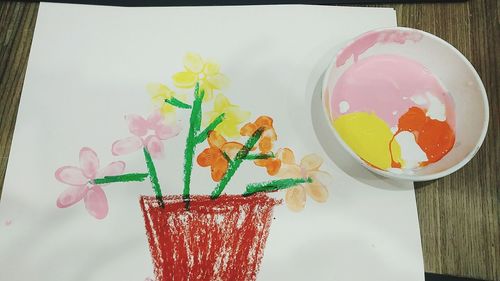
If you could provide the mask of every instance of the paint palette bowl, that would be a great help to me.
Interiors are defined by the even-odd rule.
[[[479,149],[485,137],[488,125],[489,113],[486,92],[479,76],[468,60],[457,50],[447,42],[431,34],[415,29],[398,27],[375,30],[365,33],[344,45],[337,52],[325,74],[322,91],[322,101],[325,115],[338,141],[348,153],[366,168],[378,174],[388,177],[416,181],[432,180],[451,174],[468,163]]]

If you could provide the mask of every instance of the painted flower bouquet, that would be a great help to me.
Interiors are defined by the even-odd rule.
[[[55,172],[56,179],[70,186],[57,198],[57,206],[61,208],[69,207],[82,200],[88,212],[97,219],[104,219],[108,213],[108,202],[103,188],[109,183],[150,181],[155,196],[140,196],[140,202],[157,280],[255,280],[263,254],[272,218],[273,207],[282,201],[268,196],[267,193],[286,189],[285,201],[290,210],[299,211],[304,208],[307,194],[317,202],[326,202],[328,195],[325,185],[330,175],[319,169],[323,160],[316,154],[305,155],[298,164],[290,148],[273,149],[278,138],[270,116],[259,116],[252,122],[248,122],[250,114],[231,102],[221,93],[213,94],[228,85],[228,80],[220,71],[219,65],[211,61],[204,61],[198,54],[188,53],[184,58],[184,70],[172,76],[174,86],[181,90],[195,89],[190,103],[187,95],[178,94],[163,84],[151,84],[147,87],[155,106],[153,113],[146,118],[132,114],[125,116],[131,136],[114,142],[111,147],[112,154],[118,156],[142,150],[146,172],[125,173],[126,164],[122,161],[113,162],[102,168],[96,153],[91,148],[83,147],[79,153],[80,166],[63,166]],[[181,127],[176,121],[175,115],[180,109],[189,113],[189,124],[185,143],[182,195],[163,196],[154,160],[163,159],[164,150],[163,141],[179,135]],[[275,179],[247,184],[243,193],[239,195],[225,195],[226,187],[241,166],[248,162],[262,168]],[[199,167],[209,167],[211,178],[216,183],[210,195],[191,195],[191,179],[195,160]],[[202,110],[213,101],[213,110]],[[199,145],[202,151],[196,155]]]

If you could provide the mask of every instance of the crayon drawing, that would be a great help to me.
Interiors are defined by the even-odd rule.
[[[281,190],[285,191],[284,201],[290,210],[297,212],[304,210],[307,196],[320,203],[327,201],[330,175],[320,169],[324,160],[317,154],[306,155],[297,164],[293,150],[287,147],[276,149],[278,137],[272,116],[262,115],[249,122],[251,113],[234,104],[219,91],[229,83],[229,79],[220,72],[220,66],[212,60],[203,60],[197,53],[187,53],[184,58],[184,70],[172,75],[173,85],[179,89],[193,89],[193,98],[177,93],[166,85],[161,83],[149,84],[147,88],[155,108],[147,118],[134,114],[128,114],[124,117],[131,135],[111,143],[111,155],[118,156],[142,151],[144,159],[144,171],[126,172],[126,162],[119,160],[101,168],[97,152],[85,146],[79,152],[79,166],[63,166],[55,171],[56,180],[70,186],[58,197],[56,207],[67,208],[83,200],[87,212],[97,219],[105,219],[109,210],[108,199],[104,191],[107,185],[112,183],[141,182],[148,180],[152,187],[153,195],[141,195],[139,202],[143,215],[156,280],[256,280],[273,217],[273,209],[283,201],[267,195]],[[183,170],[183,186],[177,195],[164,196],[155,161],[169,161],[163,150],[169,139],[186,135],[184,155]],[[242,194],[225,194],[228,184],[241,166],[249,164],[264,170],[272,179],[267,181],[247,183]],[[214,186],[211,194],[199,195],[191,182],[195,166],[208,169]],[[187,122],[178,122],[176,116],[180,110],[188,114]],[[208,103],[213,103],[210,110],[204,110]],[[198,145],[203,150],[196,155]]]

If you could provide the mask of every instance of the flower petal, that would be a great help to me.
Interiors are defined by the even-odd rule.
[[[299,166],[307,171],[316,170],[322,165],[323,161],[323,160],[319,155],[315,154],[310,154],[303,157]]]
[[[217,158],[214,163],[211,167],[211,174],[212,178],[215,182],[219,182],[224,176],[228,168],[228,164],[227,160],[223,157],[219,157],[221,158]]]
[[[221,134],[216,131],[211,131],[209,134],[208,138],[208,142],[211,148],[212,147],[220,148],[227,142],[226,140]]]
[[[162,124],[155,129],[155,133],[158,138],[162,140],[165,140],[176,136],[180,133],[181,129],[181,127],[180,126],[176,124],[168,125],[164,125]]]
[[[268,174],[272,176],[276,175],[279,171],[281,166],[281,161],[278,159],[258,159],[260,160],[255,160],[254,162],[257,166],[266,167],[266,170]]]
[[[138,115],[132,114],[130,114],[125,117],[128,122],[128,126],[130,133],[139,137],[141,137],[147,134],[148,130],[148,122],[142,117]]]
[[[164,100],[173,96],[174,92],[165,85],[160,83],[149,83],[146,87],[148,92],[151,97],[151,98],[155,104],[160,105],[164,104]]]
[[[295,212],[298,212],[304,209],[306,200],[306,192],[305,192],[303,187],[302,186],[298,186],[289,189],[286,191],[285,200],[286,204],[289,209]]]
[[[281,167],[278,173],[277,174],[278,177],[283,178],[302,178],[301,168],[298,165],[294,164],[286,164],[282,163]]]
[[[57,207],[60,208],[66,208],[73,205],[81,200],[86,194],[88,190],[86,186],[79,186],[75,187],[70,187],[60,194],[56,202]]]
[[[328,197],[328,191],[326,187],[320,183],[319,182],[315,182],[313,181],[312,183],[304,184],[304,187],[308,195],[317,202],[318,202],[322,203],[327,201]]]
[[[226,119],[215,128],[214,130],[223,135],[230,138],[239,137],[238,123],[232,122],[231,121]]]
[[[179,88],[193,88],[198,80],[198,76],[194,73],[190,72],[177,72],[179,73],[175,73],[172,77],[174,85]]]
[[[222,94],[217,94],[214,101],[214,111],[218,112],[219,113],[225,112],[225,109],[231,106],[233,106],[232,105],[229,100],[226,96]]]
[[[202,117],[202,124],[203,126],[207,126],[220,115],[220,113],[215,111],[204,111]]]
[[[188,95],[184,93],[179,93],[174,95],[176,99],[177,99],[185,103],[191,104],[189,103],[192,103],[188,101]]]
[[[273,147],[273,143],[271,139],[272,138],[266,137],[262,137],[258,144],[259,148],[262,153],[266,153],[271,151]]]
[[[146,122],[147,124],[147,128],[149,129],[153,129],[153,130],[158,126],[160,126],[164,124],[164,119],[160,111],[158,110],[154,110],[148,117]]]
[[[273,120],[271,117],[263,115],[264,116],[260,116],[256,119],[255,124],[258,127],[271,128],[273,127]]]
[[[153,135],[152,136],[148,136],[145,141],[145,144],[151,156],[156,159],[160,159],[163,158],[164,154],[164,146],[160,139],[157,136]]]
[[[86,194],[84,198],[85,205],[88,212],[93,216],[98,219],[102,219],[106,217],[108,213],[108,204],[106,196],[104,192],[100,186],[96,185],[90,188]]]
[[[198,156],[197,159],[197,163],[202,167],[206,167],[214,164],[217,159],[223,156],[219,148],[207,148],[201,152]]]
[[[280,148],[276,154],[276,157],[286,164],[295,164],[295,158],[294,154],[292,150],[288,148],[282,148],[281,150]]]
[[[265,130],[262,134],[262,138],[263,137],[269,138],[272,141],[276,141],[277,139],[277,135],[274,129],[275,128],[270,127],[269,128]]]
[[[281,167],[281,160],[271,159],[270,164],[266,166],[267,173],[272,176],[276,175],[279,171]]]
[[[80,163],[81,168],[85,176],[90,179],[94,178],[96,173],[99,168],[99,160],[96,153],[90,148],[86,147],[83,147],[80,151],[79,157]]]
[[[209,121],[207,123],[213,122],[213,121],[224,112],[225,116],[223,122],[218,125],[214,130],[227,137],[238,137],[238,128],[239,124],[245,121],[250,117],[250,112],[242,111],[239,106],[231,104],[228,98],[222,94],[218,94],[215,98],[213,111],[205,113],[205,119]]]
[[[220,70],[220,65],[213,61],[209,60],[207,60],[204,66],[203,72],[208,76],[212,76],[217,74]]]
[[[257,126],[253,123],[246,123],[240,130],[240,134],[243,136],[250,136],[257,130]]]
[[[220,73],[213,75],[206,76],[205,82],[209,84],[210,85],[212,89],[217,89],[219,90],[225,88],[229,83],[229,79],[224,75]]]
[[[257,159],[259,160],[255,160],[254,163],[254,164],[260,167],[265,167],[267,166],[269,161],[271,160],[269,159]]]
[[[251,113],[247,111],[242,110],[239,106],[233,105],[233,106],[226,108],[225,113],[226,111],[226,120],[229,121],[234,122],[239,124],[248,120],[251,115]]]
[[[172,123],[177,122],[176,114],[175,111],[176,111],[175,107],[172,106],[168,104],[165,104],[164,106],[160,108],[160,111],[163,117],[165,123],[169,124]]]
[[[142,139],[136,136],[132,136],[121,140],[115,141],[112,145],[112,154],[115,155],[122,155],[131,153],[136,151],[142,147],[143,147]]]
[[[122,174],[125,168],[125,163],[122,161],[117,161],[109,164],[105,167],[96,173],[96,178],[102,178],[108,176],[113,176]]]
[[[59,181],[70,185],[77,186],[85,185],[88,181],[89,180],[84,174],[82,170],[82,169],[76,167],[70,166],[63,166],[56,170],[55,175],[56,179]]]
[[[313,179],[313,181],[321,183],[323,185],[328,187],[329,186],[333,183],[333,178],[329,173],[322,171],[311,171],[307,174]]]
[[[183,63],[186,70],[191,71],[189,72],[199,73],[203,70],[204,64],[204,62],[200,55],[199,55],[195,53],[189,52],[184,56],[183,61]]]
[[[236,142],[226,142],[221,148],[222,151],[228,155],[230,159],[234,159],[239,151],[243,148],[244,145],[240,143]]]
[[[207,102],[212,100],[213,96],[213,87],[207,83],[202,81],[200,83],[200,88],[204,91],[204,95],[203,102]]]

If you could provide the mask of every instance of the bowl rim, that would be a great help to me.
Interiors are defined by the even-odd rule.
[[[476,155],[483,143],[489,126],[489,105],[485,87],[479,75],[474,67],[466,57],[452,45],[443,39],[430,33],[417,29],[405,27],[386,27],[384,28],[379,28],[367,31],[342,44],[336,51],[323,76],[321,98],[324,116],[329,123],[329,127],[337,140],[341,145],[356,161],[369,170],[377,174],[390,178],[414,181],[426,181],[433,180],[444,177],[453,173],[463,167]],[[343,140],[332,125],[329,109],[330,104],[328,95],[328,103],[325,103],[325,98],[326,90],[331,72],[336,66],[336,59],[338,54],[347,47],[369,33],[385,31],[390,30],[417,32],[445,46],[459,58],[472,72],[473,76],[478,83],[480,95],[484,106],[483,121],[483,126],[479,138],[474,147],[461,161],[446,169],[436,173],[424,175],[399,174],[384,170],[377,169],[372,167],[360,158]]]

